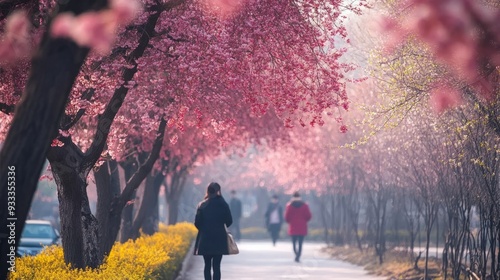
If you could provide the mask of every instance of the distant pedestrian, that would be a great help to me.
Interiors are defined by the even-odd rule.
[[[299,263],[302,251],[302,246],[304,238],[307,234],[307,224],[312,216],[308,204],[304,202],[301,198],[299,193],[295,192],[290,202],[287,204],[285,212],[285,220],[289,225],[288,234],[291,236],[293,244],[293,248],[295,255],[295,261]]]
[[[236,241],[239,241],[241,238],[240,222],[242,215],[242,205],[241,200],[237,198],[235,190],[231,190],[231,199],[229,203],[232,217],[233,221],[233,223],[230,229],[232,234],[233,234]]]
[[[272,195],[271,201],[268,205],[265,215],[266,223],[266,227],[271,236],[274,247],[275,246],[280,234],[281,228],[283,221],[283,209],[279,203],[277,195]]]
[[[205,199],[198,204],[195,220],[195,225],[198,230],[198,233],[195,244],[194,255],[203,255],[205,265],[204,268],[204,280],[221,280],[221,272],[220,268],[222,256],[228,254],[228,248],[226,228],[232,224],[232,219],[229,206],[221,195],[221,186],[217,183],[211,183],[207,188]],[[213,279],[211,274],[213,268]]]

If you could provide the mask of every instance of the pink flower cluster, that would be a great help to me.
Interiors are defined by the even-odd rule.
[[[430,100],[430,104],[433,110],[437,113],[443,112],[448,109],[462,104],[462,99],[459,93],[455,88],[445,84],[435,86],[431,93]]]
[[[70,13],[64,13],[58,16],[54,21],[51,27],[51,34],[55,37],[67,37],[73,39],[78,45],[89,47],[102,54],[108,53],[117,35],[117,30],[119,26],[127,24],[134,19],[141,8],[140,3],[135,0],[112,0],[110,3],[110,9],[94,12],[87,12],[77,16]]]
[[[500,65],[500,21],[500,10],[475,0],[409,0],[399,7],[401,14],[399,18],[387,20],[385,28],[396,38],[395,42],[401,42],[410,35],[415,36],[427,45],[431,52],[455,74],[458,79],[465,80],[481,97],[491,98],[494,93],[495,79],[491,73],[496,74]],[[445,98],[441,97],[433,98],[437,100],[452,100],[456,97]],[[487,71],[488,67],[493,70]],[[444,92],[452,92],[448,90]]]
[[[242,2],[245,0],[203,0],[207,10],[214,13],[220,17],[223,18],[233,15],[239,10],[241,9],[244,3]]]
[[[20,11],[19,11],[12,14],[7,20],[5,27],[4,34],[2,38],[0,38],[0,62],[9,63],[27,55],[29,52],[31,47],[29,34],[30,28],[30,23],[25,13]]]

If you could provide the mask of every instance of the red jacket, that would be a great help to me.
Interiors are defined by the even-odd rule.
[[[289,224],[288,235],[300,235],[304,236],[307,235],[307,223],[312,217],[308,204],[303,201],[299,200],[294,200],[296,201],[291,201],[287,204],[285,212],[285,220]]]

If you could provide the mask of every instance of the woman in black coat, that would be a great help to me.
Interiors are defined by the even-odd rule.
[[[222,259],[222,255],[228,255],[228,250],[227,235],[225,227],[229,227],[232,223],[232,218],[229,206],[221,195],[220,191],[221,187],[218,183],[211,183],[208,187],[205,199],[198,204],[195,220],[195,225],[198,230],[195,246],[195,255],[203,255],[205,264],[204,271],[204,280],[221,280],[220,264]],[[211,270],[213,267],[213,279],[211,276]]]

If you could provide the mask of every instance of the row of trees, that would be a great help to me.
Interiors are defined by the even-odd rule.
[[[121,226],[123,240],[136,237],[148,214],[161,184],[166,184],[173,210],[186,174],[195,163],[217,155],[222,148],[232,145],[243,147],[249,143],[282,138],[284,126],[322,124],[324,112],[334,116],[348,107],[344,76],[352,66],[338,62],[345,50],[336,48],[337,42],[346,39],[343,14],[348,10],[359,13],[364,0],[346,6],[334,1],[245,1],[236,6],[227,5],[227,1],[142,1],[142,11],[137,10],[138,5],[125,1],[66,1],[58,3],[51,1],[20,1],[0,2],[1,18],[5,33],[2,50],[12,51],[12,26],[23,32],[22,42],[34,49],[32,59],[30,54],[15,56],[21,59],[14,64],[2,64],[0,86],[1,138],[4,142],[1,154],[1,205],[7,205],[7,166],[16,166],[16,245],[20,237],[43,162],[48,159],[58,190],[62,243],[65,261],[77,268],[98,266],[109,252]],[[94,174],[98,195],[96,216],[90,210],[87,189],[88,178]],[[146,189],[141,207],[133,220],[131,209],[135,190],[145,179]],[[0,262],[5,263],[9,245],[2,238]],[[26,18],[6,17],[17,9],[25,9]],[[136,14],[136,19],[126,26],[121,20]],[[8,220],[6,211],[0,211],[2,223]],[[125,180],[120,180],[118,165],[123,171]],[[0,278],[4,278],[7,268],[3,266]],[[175,223],[175,211],[171,211],[171,221]],[[100,52],[90,52],[90,47]]]
[[[349,120],[355,130],[340,138],[328,124],[320,130],[294,130],[290,141],[283,147],[256,157],[252,174],[270,174],[264,185],[283,187],[290,190],[305,189],[319,193],[326,239],[330,241],[355,245],[362,251],[368,244],[382,263],[388,248],[396,245],[410,248],[412,259],[416,240],[423,235],[425,242],[425,280],[428,276],[427,263],[432,240],[441,242],[443,249],[439,257],[443,260],[442,274],[457,280],[462,276],[500,279],[499,256],[500,235],[498,206],[499,184],[499,142],[498,125],[500,118],[498,87],[498,26],[491,20],[499,14],[498,1],[377,1],[373,2],[375,11],[392,15],[383,21],[393,38],[390,46],[377,35],[371,37],[361,26],[353,43],[359,47],[358,61],[365,65],[369,78],[351,90],[353,103]],[[406,232],[404,242],[399,242],[393,235],[398,231]],[[384,43],[380,50],[373,48],[374,43]]]

